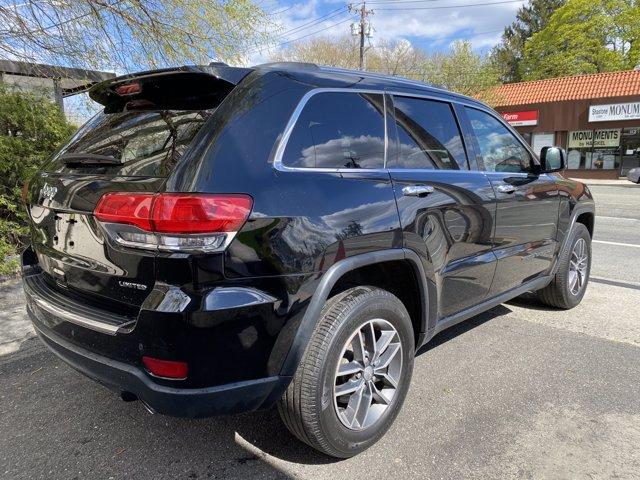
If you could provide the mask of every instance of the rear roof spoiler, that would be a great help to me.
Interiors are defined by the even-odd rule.
[[[243,79],[254,70],[250,68],[231,67],[221,63],[214,63],[204,66],[186,66],[146,71],[121,76],[98,83],[88,90],[91,99],[105,106],[105,112],[109,113],[129,108],[179,108],[180,101],[184,102],[187,107],[204,108],[196,105],[200,101],[207,96],[210,103],[215,96],[218,101],[225,96]],[[139,84],[133,92],[117,93],[116,89],[121,86]],[[175,87],[184,84],[184,89]]]

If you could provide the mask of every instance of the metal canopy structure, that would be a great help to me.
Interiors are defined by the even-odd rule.
[[[115,73],[42,64],[8,60],[0,60],[0,81],[4,81],[9,77],[29,77],[33,79],[46,79],[51,80],[54,95],[56,103],[63,107],[63,98],[85,91],[96,83],[116,77]]]

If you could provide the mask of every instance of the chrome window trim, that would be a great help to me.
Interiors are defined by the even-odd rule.
[[[273,166],[277,171],[289,172],[346,173],[369,172],[420,172],[429,171],[436,172],[440,171],[468,173],[475,170],[461,170],[417,169],[386,168],[389,143],[386,95],[426,99],[449,103],[452,107],[454,103],[480,110],[495,116],[482,104],[471,102],[456,98],[446,98],[448,92],[443,91],[441,95],[433,94],[396,91],[392,90],[333,87],[313,88],[303,95],[290,117],[283,133],[279,140],[273,156]],[[299,117],[310,98],[319,93],[362,93],[383,95],[384,109],[384,125],[385,137],[384,168],[364,168],[360,169],[346,168],[339,168],[291,167],[284,164],[282,158],[290,137]],[[476,170],[480,173],[484,170]]]
[[[425,96],[421,96],[395,92],[397,93],[389,93],[393,97],[397,97],[414,98],[436,102],[444,103],[449,106],[455,125],[459,133],[460,140],[462,144],[464,152],[466,168],[462,168],[446,170],[436,168],[432,169],[402,169],[398,168],[392,169],[386,169],[391,172],[404,171],[415,171],[431,171],[435,170],[440,171],[472,171],[470,161],[469,147],[466,142],[461,122],[455,107],[455,103],[461,103],[448,99],[436,97],[430,98]],[[454,158],[456,164],[460,165],[456,159]]]
[[[366,89],[332,88],[317,88],[306,92],[299,102],[291,116],[280,139],[274,155],[273,165],[277,170],[284,171],[298,171],[330,173],[357,172],[378,172],[385,171],[388,143],[386,105],[386,99],[384,90]],[[369,168],[355,169],[351,168],[303,167],[291,167],[284,164],[282,158],[292,132],[304,108],[310,99],[315,95],[321,93],[340,93],[371,94],[381,95],[383,99],[384,147],[383,168]]]

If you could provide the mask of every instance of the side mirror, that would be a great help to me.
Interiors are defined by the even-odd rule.
[[[566,153],[564,149],[555,146],[553,147],[543,147],[540,156],[540,173],[547,173],[560,171],[566,168]]]

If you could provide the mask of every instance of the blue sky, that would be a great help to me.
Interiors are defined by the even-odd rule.
[[[404,39],[428,51],[447,50],[453,41],[461,39],[469,40],[476,50],[486,52],[499,41],[503,28],[514,20],[517,9],[527,2],[523,0],[371,0],[366,6],[375,12],[370,18],[374,28],[373,43],[378,39],[396,40]],[[272,17],[277,38],[269,48],[248,53],[248,64],[267,60],[270,54],[295,42],[302,42],[314,36],[338,36],[350,33],[350,22],[358,17],[347,10],[347,3],[336,0],[267,0],[261,4]]]
[[[406,40],[428,52],[447,50],[455,40],[469,40],[476,51],[486,52],[499,42],[504,27],[514,21],[518,9],[529,0],[372,0],[367,2],[367,8],[375,12],[369,17],[374,29],[372,43],[381,40]],[[350,24],[357,20],[357,15],[348,11],[346,2],[339,0],[262,0],[260,6],[271,15],[273,40],[269,45],[255,48],[246,54],[245,63],[251,65],[267,62],[276,51],[298,42],[303,42],[315,36],[341,36],[350,33]],[[81,96],[69,98],[66,103],[69,111],[76,111],[79,117],[75,122],[82,123],[92,110]]]

